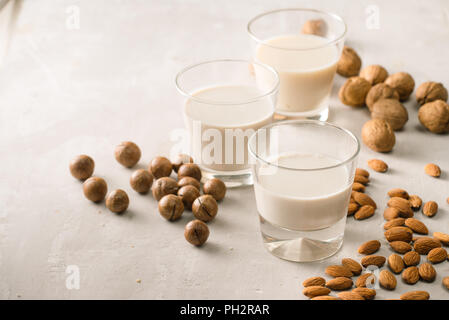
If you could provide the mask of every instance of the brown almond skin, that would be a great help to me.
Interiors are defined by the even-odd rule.
[[[429,217],[431,217],[435,216],[438,211],[438,204],[434,201],[429,201],[424,204],[422,212],[423,212],[423,214]]]
[[[412,246],[408,243],[403,241],[394,241],[389,243],[391,247],[394,251],[398,253],[403,254],[412,250]]]
[[[376,294],[376,290],[374,289],[360,287],[352,289],[354,290],[351,291],[354,292],[360,295],[365,299],[367,300],[371,300],[375,298]]]
[[[372,169],[377,172],[384,173],[388,171],[388,167],[387,163],[379,159],[370,159],[372,160],[368,160],[368,166]]]
[[[375,210],[374,207],[373,207],[369,205],[364,205],[358,209],[356,213],[355,211],[354,218],[357,220],[363,220],[369,218],[374,215]]]
[[[401,300],[429,300],[430,296],[430,294],[426,291],[411,291],[403,294],[400,297]]]
[[[420,254],[414,251],[409,251],[411,252],[407,252],[403,257],[404,264],[407,266],[415,266],[419,265],[421,257]]]
[[[367,267],[371,265],[374,265],[380,268],[385,264],[386,260],[386,258],[382,256],[376,255],[369,255],[362,258],[361,261],[362,266],[366,268]]]
[[[354,182],[352,186],[352,190],[355,191],[360,192],[364,192],[366,187],[362,184],[358,182]]]
[[[429,263],[424,263],[420,265],[418,269],[419,275],[422,280],[428,282],[433,282],[435,279],[437,274],[435,268]]]
[[[443,245],[448,246],[449,246],[449,234],[447,234],[439,232],[434,232],[433,235],[434,238],[440,241]]]
[[[414,218],[409,218],[405,220],[405,225],[410,228],[413,232],[424,235],[427,235],[428,233],[428,229],[424,223]]]
[[[397,285],[397,281],[396,278],[390,271],[386,270],[382,270],[379,274],[379,282],[382,287],[388,290],[393,290],[395,289]]]
[[[322,296],[313,297],[311,300],[341,300],[340,298],[332,296],[326,295]]]
[[[363,193],[357,192],[353,192],[353,197],[356,203],[357,202],[360,206],[369,205],[371,206],[375,209],[377,209],[377,206],[373,199],[369,196]]]
[[[427,255],[432,249],[441,247],[441,243],[437,240],[429,237],[421,237],[414,242],[414,248],[416,252],[423,255]]]
[[[437,178],[440,177],[441,173],[441,170],[439,166],[435,164],[431,163],[430,163],[425,166],[425,173],[430,176]]]
[[[361,295],[355,292],[349,292],[345,291],[347,292],[340,292],[337,296],[343,300],[365,300]]]
[[[354,182],[362,184],[366,186],[367,185],[368,185],[370,180],[367,177],[359,175],[355,175],[354,178]]]
[[[312,277],[305,280],[304,279],[303,285],[304,287],[317,286],[324,286],[326,282],[324,278],[318,276],[316,277]]]
[[[393,227],[402,226],[405,224],[405,219],[403,218],[396,218],[389,221],[384,224],[384,229],[387,230],[393,228]]]
[[[388,191],[388,196],[391,197],[400,197],[408,200],[409,199],[409,195],[407,191],[403,189],[399,188],[395,188]]]
[[[390,207],[387,207],[384,211],[383,215],[385,220],[390,221],[399,217],[400,217],[400,213],[398,209]]]
[[[374,285],[376,280],[376,276],[372,273],[371,273],[368,272],[361,275],[357,278],[356,283],[355,282],[356,287],[367,287]],[[367,285],[368,283],[368,286]]]
[[[364,169],[360,168],[356,168],[356,170],[355,175],[359,175],[363,176],[367,178],[369,178],[370,175],[368,171]]]
[[[311,286],[304,288],[303,293],[306,296],[310,298],[316,297],[317,296],[321,296],[328,295],[331,291],[330,289],[322,286]]]
[[[326,287],[332,290],[334,290],[338,291],[350,289],[353,285],[353,281],[349,278],[345,277],[337,277],[335,278],[330,280],[326,282]]]
[[[404,268],[404,264],[403,260],[399,255],[395,254],[391,254],[388,259],[388,265],[391,271],[397,274],[401,273],[402,272]]]
[[[350,216],[354,214],[359,208],[359,205],[356,203],[349,203],[348,208],[348,216]]]
[[[358,253],[368,255],[370,255],[376,252],[380,249],[381,245],[380,241],[376,240],[371,240],[362,244],[358,249]]]
[[[422,205],[422,200],[419,196],[415,195],[410,195],[409,199],[412,209],[412,210],[416,211],[420,209]]]
[[[362,271],[362,266],[356,261],[350,258],[343,258],[342,261],[342,265],[348,268],[353,274],[354,275],[360,275]]]
[[[402,227],[394,227],[387,230],[384,234],[388,242],[399,241],[409,242],[412,240],[413,236],[413,232],[409,228],[400,226]]]
[[[419,280],[419,271],[417,267],[413,266],[406,268],[402,273],[402,278],[406,284],[414,284],[418,282]]]
[[[448,257],[447,251],[443,248],[435,248],[431,250],[430,250],[427,256],[427,259],[431,262],[435,264],[441,263],[441,262],[445,261]]]
[[[344,266],[338,265],[330,265],[332,266],[328,266],[325,270],[325,273],[333,277],[347,277],[349,278],[353,276],[353,274],[350,270],[350,269]]]
[[[409,200],[399,197],[391,197],[387,204],[390,207],[396,208],[400,211],[400,215],[407,218],[412,217],[414,214],[411,208],[411,206]]]

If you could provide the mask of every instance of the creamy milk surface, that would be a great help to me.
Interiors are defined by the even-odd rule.
[[[307,231],[323,229],[336,223],[347,215],[347,208],[351,191],[351,186],[349,182],[347,169],[343,166],[329,169],[305,171],[299,170],[288,170],[280,168],[273,172],[262,166],[258,170],[266,171],[267,174],[260,174],[254,184],[257,207],[260,215],[270,223],[287,229]],[[338,164],[337,160],[323,155],[291,153],[278,156],[269,160],[282,167],[307,169],[332,166]]]
[[[298,35],[284,35],[269,39],[258,46],[256,50],[255,59],[272,67],[278,72],[280,79],[280,89],[278,98],[277,109],[281,111],[290,112],[306,112],[317,109],[320,109],[328,103],[328,97],[330,93],[339,57],[339,51],[336,45],[327,45],[328,39],[314,35],[296,34]]]

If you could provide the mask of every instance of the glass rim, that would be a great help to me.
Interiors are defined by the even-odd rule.
[[[266,46],[278,49],[296,51],[304,51],[313,50],[326,47],[335,44],[344,39],[347,32],[347,25],[343,18],[337,14],[321,10],[316,9],[304,8],[285,8],[281,9],[277,9],[268,11],[260,14],[254,17],[248,22],[247,27],[247,31],[251,38],[260,44],[264,44]],[[336,38],[321,45],[307,48],[287,48],[276,46],[270,45],[265,43],[266,40],[261,40],[251,29],[253,23],[261,18],[275,13],[284,12],[291,12],[293,11],[312,12],[330,17],[342,23],[344,28],[343,33]]]
[[[256,61],[243,59],[216,59],[214,60],[208,60],[204,61],[194,64],[188,66],[179,71],[175,78],[175,85],[178,92],[192,100],[202,103],[216,105],[240,105],[247,104],[258,101],[271,95],[276,93],[279,89],[280,83],[280,79],[278,74],[276,70],[270,66]],[[268,91],[261,94],[254,98],[248,100],[235,102],[219,102],[195,97],[181,86],[180,79],[182,75],[191,70],[197,67],[202,66],[207,64],[222,63],[230,63],[228,62],[237,63],[246,63],[249,65],[256,65],[263,68],[273,74],[274,76],[275,85]]]
[[[315,120],[285,120],[272,123],[264,126],[253,133],[248,140],[248,150],[252,157],[265,163],[266,164],[277,168],[294,171],[317,171],[330,169],[339,167],[348,163],[354,160],[358,155],[361,149],[360,140],[349,130],[328,122],[321,121]],[[331,127],[338,130],[343,132],[351,138],[356,143],[357,147],[355,152],[348,158],[340,161],[334,165],[315,168],[310,168],[306,169],[302,168],[293,168],[280,165],[262,158],[255,152],[251,149],[252,142],[258,134],[259,130],[265,130],[270,129],[276,126],[291,125],[293,124],[310,125],[315,125],[323,127]]]

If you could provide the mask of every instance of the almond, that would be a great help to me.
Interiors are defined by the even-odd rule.
[[[393,197],[388,201],[387,205],[394,208],[398,209],[400,213],[400,216],[407,218],[412,217],[413,215],[413,210],[411,209],[411,205],[409,200],[399,197]]]
[[[432,249],[441,247],[441,243],[437,240],[429,237],[421,237],[415,241],[414,246],[415,251],[421,254],[425,255],[429,253]]]
[[[388,191],[388,196],[391,197],[398,197],[406,199],[409,199],[409,195],[407,191],[403,189],[399,188],[395,188]]]
[[[408,243],[403,241],[394,241],[389,243],[391,247],[394,251],[398,253],[403,254],[412,250],[412,246]]]
[[[425,166],[425,173],[430,176],[435,177],[440,177],[441,173],[441,170],[439,166],[435,164],[431,163],[430,163]]]
[[[387,207],[385,210],[383,215],[385,220],[389,221],[398,218],[400,215],[400,213],[398,209],[390,207]]]
[[[355,175],[359,175],[363,176],[367,178],[369,178],[370,175],[368,171],[364,169],[360,168],[356,168],[356,170]]]
[[[428,229],[424,223],[414,218],[409,218],[405,220],[405,225],[410,228],[413,232],[420,234],[427,235],[428,233]]]
[[[366,268],[367,267],[371,265],[374,265],[380,268],[381,267],[385,264],[386,260],[386,258],[382,256],[376,255],[370,255],[362,258],[361,261],[362,266]]]
[[[348,268],[353,274],[354,275],[360,275],[362,271],[362,266],[356,261],[350,258],[345,258],[343,259],[342,260],[342,265]]]
[[[352,190],[355,191],[360,192],[364,192],[366,187],[362,184],[357,182],[354,182],[352,186]]]
[[[372,254],[376,252],[380,249],[381,245],[380,241],[376,240],[371,240],[362,244],[358,249],[358,253],[367,255]]]
[[[417,210],[419,210],[422,204],[422,200],[419,196],[415,195],[410,195],[409,199],[412,209],[416,211]]]
[[[369,178],[366,177],[361,175],[355,175],[354,178],[354,182],[364,184],[362,185],[367,185],[369,182]]]
[[[443,248],[439,247],[441,248],[435,248],[429,251],[428,256],[427,254],[427,259],[431,262],[435,264],[440,263],[446,260],[448,257],[447,251]]]
[[[423,214],[429,217],[431,217],[435,216],[438,211],[438,204],[434,201],[428,201],[430,202],[426,202],[423,207]]]
[[[377,206],[373,199],[369,196],[363,193],[357,192],[353,192],[353,197],[356,202],[361,206],[365,205],[369,205],[373,207],[375,208],[373,209],[377,209]]]
[[[350,203],[349,203],[348,207],[348,211],[347,215],[350,216],[354,214],[359,208],[359,205],[357,203],[353,202],[352,202]]]
[[[424,281],[428,282],[432,282],[435,280],[436,276],[436,271],[434,267],[429,263],[424,263],[420,265],[418,270],[420,278]]]
[[[311,300],[341,300],[338,298],[333,296],[325,295],[323,296],[317,296],[312,298]]]
[[[387,230],[393,228],[391,227],[403,226],[405,223],[405,219],[403,218],[396,218],[389,221],[384,224],[384,229]]]
[[[347,267],[339,265],[330,265],[332,266],[328,266],[325,270],[325,273],[333,277],[347,277],[349,278],[353,276],[353,273]]]
[[[322,286],[311,286],[304,288],[303,293],[306,296],[310,298],[316,297],[317,296],[321,296],[328,295],[331,291],[330,289]]]
[[[375,171],[378,172],[384,173],[385,172],[388,170],[388,165],[383,161],[379,159],[370,159],[372,160],[368,160],[368,166]]]
[[[350,278],[344,277],[337,277],[335,278],[330,280],[326,282],[326,287],[332,290],[346,290],[352,287],[353,283],[353,282]]]
[[[419,271],[417,267],[413,266],[406,268],[402,273],[402,278],[406,284],[414,284],[418,282],[419,278]]]
[[[433,235],[434,238],[438,240],[444,245],[449,246],[449,235],[444,233],[438,232],[434,232]]]
[[[361,220],[366,219],[374,215],[375,209],[370,205],[364,205],[358,209],[356,213],[355,211],[354,218],[357,220]]]
[[[411,291],[403,294],[400,297],[401,300],[429,300],[430,296],[428,292],[424,291]]]
[[[449,277],[447,277],[443,278],[443,282],[442,280],[444,286],[449,290]]]
[[[413,236],[413,232],[409,228],[400,226],[402,227],[393,227],[385,231],[384,235],[389,242],[398,241],[410,242],[411,241]]]
[[[390,271],[386,270],[382,270],[379,274],[379,282],[382,287],[388,290],[393,290],[396,288],[397,282],[397,281],[395,277]]]
[[[402,272],[404,268],[404,264],[403,260],[399,255],[395,254],[391,254],[388,259],[388,265],[391,270],[395,273],[397,274]]]
[[[411,252],[407,252],[403,257],[404,264],[407,266],[417,266],[420,262],[421,257],[420,254],[415,251],[409,251]]]
[[[370,288],[370,287],[374,286],[374,285],[376,281],[376,276],[372,273],[370,272],[368,272],[361,275],[357,278],[356,283],[355,282],[356,287],[366,287]]]
[[[360,287],[352,289],[354,290],[351,291],[360,295],[365,299],[367,300],[371,300],[375,298],[376,294],[376,290],[368,288]]]
[[[347,292],[340,292],[337,296],[343,300],[366,300],[359,294],[354,292],[350,292],[346,291]]]
[[[320,277],[312,277],[305,280],[304,279],[303,285],[304,287],[315,286],[324,286],[326,281],[325,280],[324,278]]]

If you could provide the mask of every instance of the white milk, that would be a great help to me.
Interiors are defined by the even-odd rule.
[[[273,114],[273,102],[267,97],[253,101],[263,94],[254,86],[239,86],[216,86],[197,91],[186,101],[184,112],[187,128],[189,129],[195,161],[208,168],[219,171],[235,171],[249,168],[247,147],[248,139],[257,129],[271,122]],[[201,101],[209,101],[212,103],[202,102],[194,99],[201,99]],[[246,102],[243,104],[236,104],[236,102]],[[195,120],[200,122],[200,127],[198,124]]]
[[[346,216],[351,189],[351,185],[349,182],[347,169],[342,165],[332,169],[305,171],[297,171],[278,168],[273,174],[259,175],[254,184],[257,207],[260,215],[269,222],[275,225],[292,230],[308,231],[317,230],[332,226]],[[320,155],[294,154],[285,154],[269,160],[269,161],[285,167],[306,169],[332,166],[338,164],[338,160]],[[265,170],[263,166],[257,170]]]
[[[337,66],[339,58],[339,51],[336,45],[326,46],[328,39],[314,35],[297,34],[281,36],[270,39],[259,45],[256,50],[256,60],[272,67],[278,72],[280,79],[280,89],[278,98],[277,109],[286,112],[306,112],[323,108],[327,106],[328,100]],[[320,46],[324,47],[311,50],[298,50]]]

